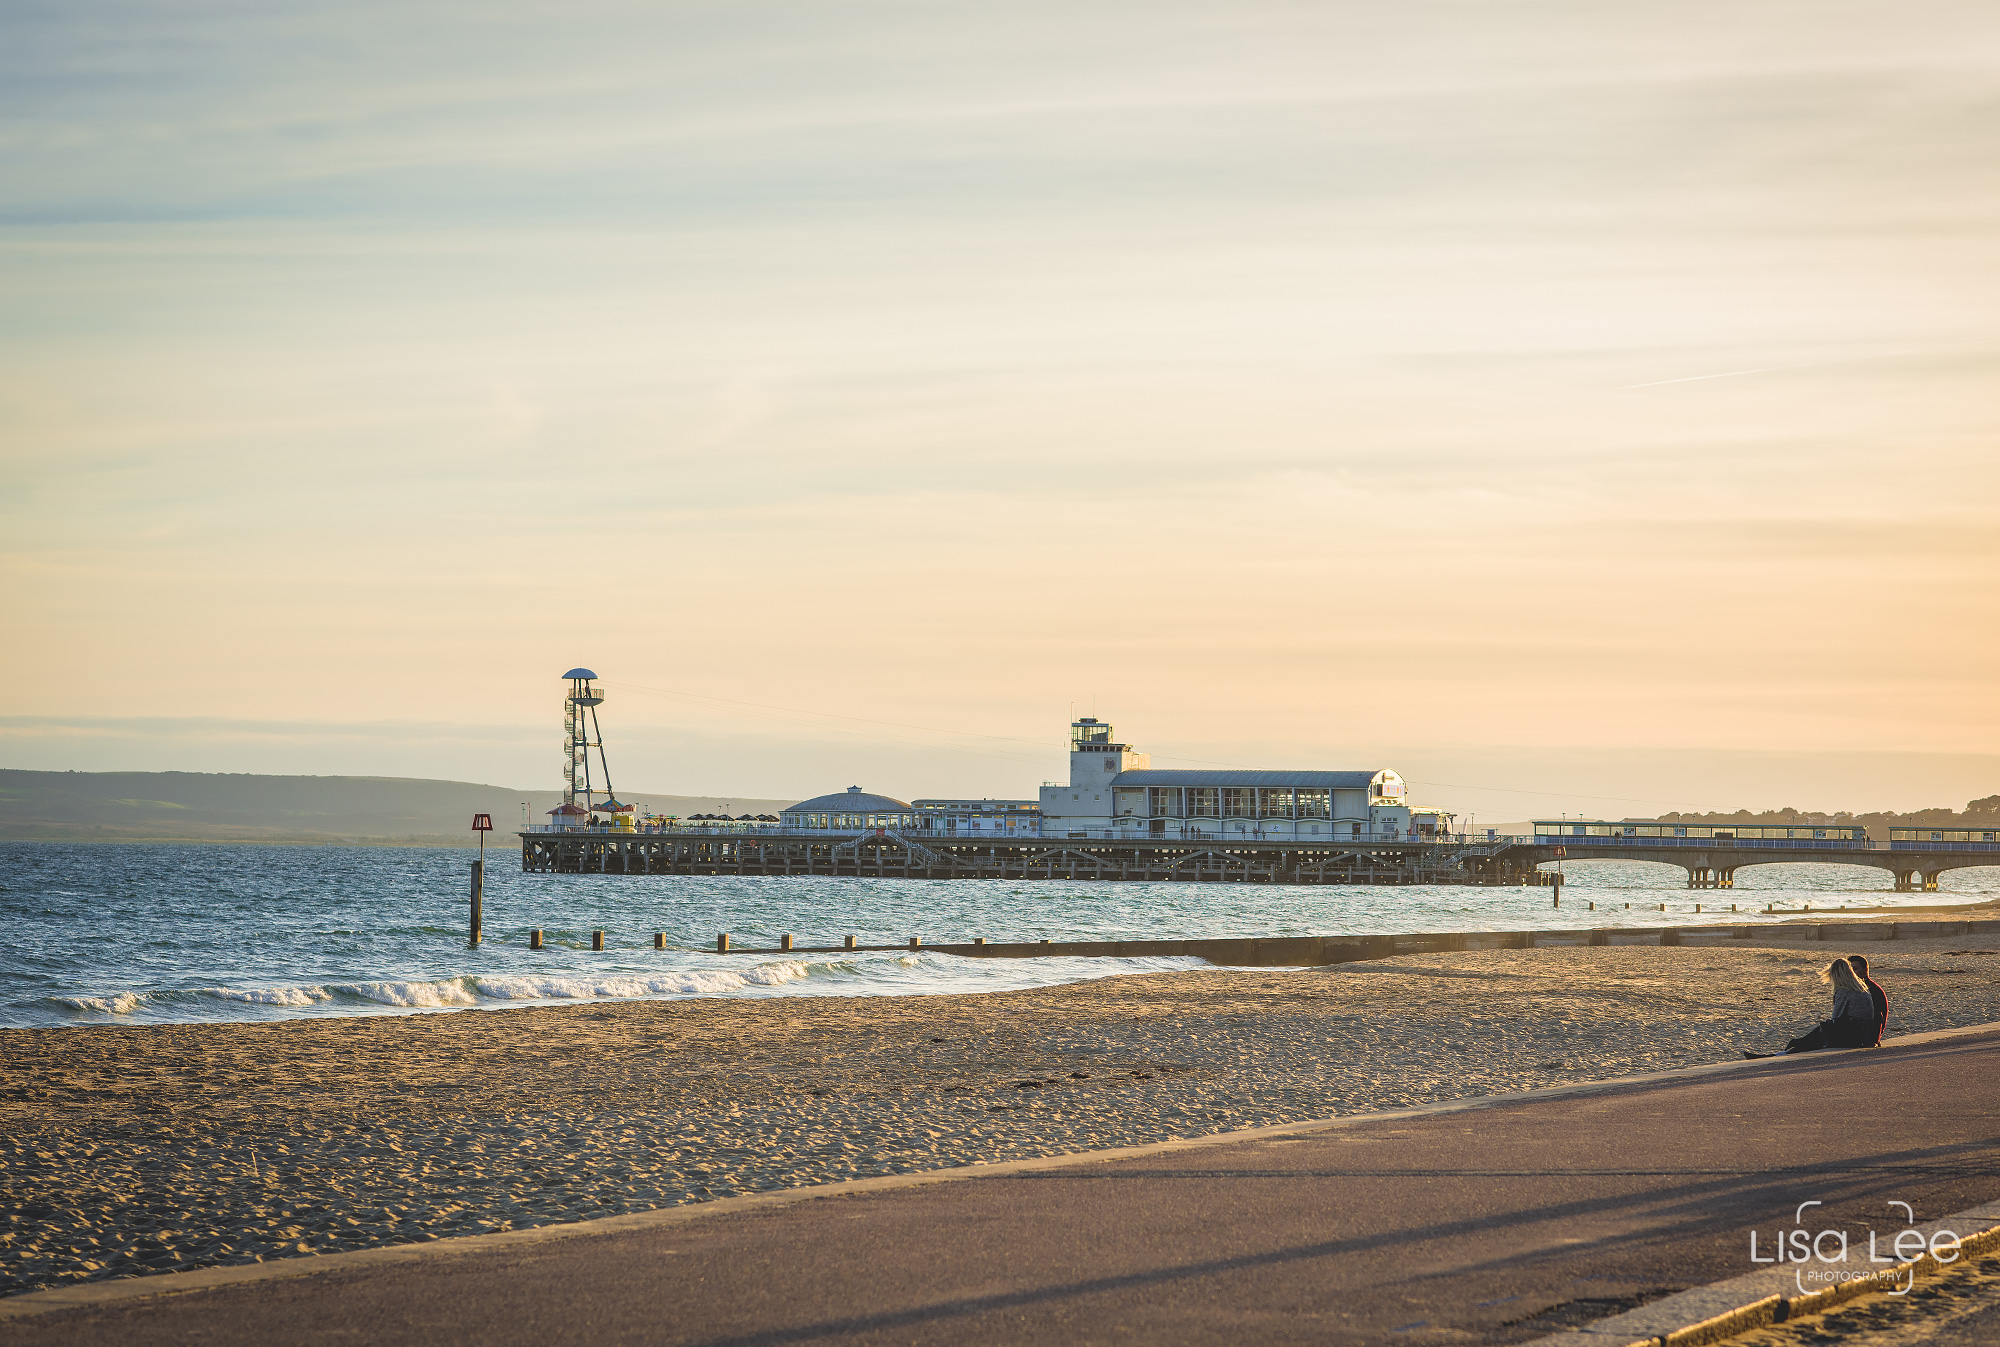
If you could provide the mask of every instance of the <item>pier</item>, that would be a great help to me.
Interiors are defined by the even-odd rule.
[[[1556,878],[1532,867],[1505,869],[1492,863],[1503,844],[1412,842],[1303,843],[1291,840],[1081,840],[1038,837],[974,839],[912,838],[887,830],[852,836],[806,833],[637,832],[607,828],[522,831],[522,869],[527,872],[652,875],[836,876],[881,878],[1273,883],[1293,885],[1548,884]]]
[[[1267,883],[1293,885],[1552,885],[1561,879],[1543,866],[1593,860],[1645,861],[1684,868],[1689,889],[1734,889],[1738,870],[1761,864],[1833,864],[1866,866],[1890,872],[1896,892],[1936,892],[1943,872],[1958,868],[2000,865],[2000,849],[1901,843],[1787,847],[1709,838],[1683,845],[1605,841],[1553,843],[1512,837],[1485,841],[1365,841],[1316,843],[1293,840],[1215,839],[914,838],[886,829],[848,837],[820,832],[694,830],[645,832],[614,828],[536,829],[520,833],[522,870],[533,873],[655,875],[833,876],[885,878]]]

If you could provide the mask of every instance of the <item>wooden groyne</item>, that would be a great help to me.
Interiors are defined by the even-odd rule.
[[[787,940],[780,948],[737,947],[727,936],[718,937],[718,953],[756,956],[925,951],[977,958],[1095,957],[1135,958],[1194,957],[1227,967],[1314,967],[1416,954],[1502,949],[1615,946],[1714,947],[1761,940],[1854,944],[1890,940],[2000,934],[2000,920],[1794,923],[1432,933],[1355,936],[1262,937],[1162,940],[990,942],[883,945],[802,946]]]

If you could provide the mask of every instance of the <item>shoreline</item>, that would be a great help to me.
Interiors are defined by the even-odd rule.
[[[832,1181],[1093,1150],[1598,1080],[1733,1059],[1744,1047],[1775,1047],[1825,1014],[1826,991],[1813,974],[1842,947],[1582,946],[1419,955],[1304,970],[1224,970],[1132,975],[1030,990],[951,995],[598,1002],[463,1015],[367,1016],[281,1022],[0,1030],[0,1047],[25,1067],[0,1084],[0,1184],[9,1196],[0,1239],[0,1292],[545,1225]],[[1891,996],[1892,1033],[1914,1033],[2000,1020],[2000,938],[1871,942],[1866,951]]]
[[[582,952],[584,944],[558,936],[550,967],[382,978],[351,976],[263,987],[122,988],[48,992],[36,1003],[59,1002],[70,1010],[0,1025],[0,1029],[103,1029],[272,1023],[478,1010],[545,1008],[679,999],[761,999],[986,995],[1148,973],[1327,967],[1409,955],[1519,948],[1662,946],[1700,948],[1973,938],[1994,934],[2000,899],[1974,903],[1792,913],[1709,914],[1718,919],[1687,924],[1540,927],[1345,935],[1077,940],[1029,942],[754,946],[734,944],[725,952],[682,946],[617,945],[605,954],[619,963],[590,968],[559,964],[560,951]],[[960,962],[953,967],[1023,968],[1057,959],[1066,966],[1043,978],[1017,976],[1010,985],[976,986],[968,976],[936,979],[931,985],[826,987],[805,980],[807,969],[835,960],[893,956],[902,961],[919,954]],[[237,1014],[172,1016],[153,1012],[155,1004],[201,1003],[202,996],[237,1008]],[[525,944],[521,931],[491,932],[485,943],[495,947]],[[797,976],[774,980],[762,975],[775,961],[797,965]],[[658,961],[675,955],[708,961],[699,967],[662,967]],[[539,980],[567,990],[521,991],[514,984]],[[737,979],[731,987],[701,985],[718,976]],[[1857,934],[1883,925],[1897,928],[1882,936]],[[1910,921],[1923,914],[1948,920]]]

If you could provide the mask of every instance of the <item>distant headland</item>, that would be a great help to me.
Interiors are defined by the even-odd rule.
[[[0,840],[142,841],[195,841],[319,845],[465,846],[471,842],[467,827],[474,813],[491,813],[503,827],[520,821],[523,802],[537,822],[562,799],[560,791],[524,790],[467,782],[386,777],[265,775],[179,772],[67,772],[0,769]],[[778,812],[795,801],[763,798],[640,794],[631,799],[649,809],[686,816],[697,813],[757,814]]]

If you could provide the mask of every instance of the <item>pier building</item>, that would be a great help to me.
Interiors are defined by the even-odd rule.
[[[910,803],[864,791],[858,784],[840,792],[809,799],[782,811],[779,817],[781,828],[788,831],[858,833],[883,829],[900,832],[918,827],[916,807]]]
[[[1040,804],[1030,800],[989,799],[923,799],[908,803],[851,786],[845,791],[816,797],[785,809],[777,820],[782,830],[855,835],[883,831],[937,836],[1039,836]]]
[[[965,836],[1039,836],[1041,831],[1040,803],[1031,800],[989,799],[920,799],[913,802],[921,831],[928,835]]]
[[[1042,836],[1062,838],[1164,838],[1280,841],[1393,840],[1413,837],[1414,829],[1406,782],[1389,769],[1322,771],[1152,769],[1149,756],[1114,738],[1113,726],[1092,717],[1072,723],[1068,783],[1049,783],[1041,789]]]

